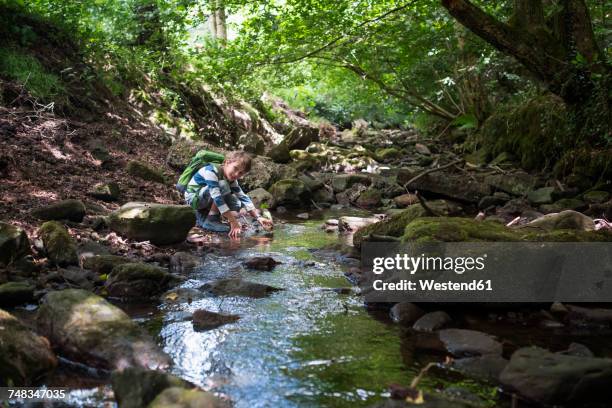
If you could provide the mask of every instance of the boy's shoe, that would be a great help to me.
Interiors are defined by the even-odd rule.
[[[214,215],[210,215],[206,218],[202,224],[197,224],[202,228],[210,231],[217,232],[229,232],[230,228],[228,225],[221,223],[220,215],[216,214]]]

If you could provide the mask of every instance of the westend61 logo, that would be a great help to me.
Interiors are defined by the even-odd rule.
[[[457,274],[462,274],[467,271],[477,270],[481,271],[485,269],[485,261],[487,254],[477,257],[454,257],[426,256],[425,254],[415,257],[405,254],[397,254],[393,257],[377,257],[373,258],[372,273],[379,275],[388,270],[405,271],[413,275],[418,271],[422,270],[427,271],[452,271]]]
[[[612,244],[605,242],[570,243],[566,242],[491,242],[417,243],[363,242],[362,247],[360,288],[367,302],[553,302],[609,302],[612,298]]]

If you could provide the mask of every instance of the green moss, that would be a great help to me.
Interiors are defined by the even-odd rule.
[[[502,107],[485,121],[478,135],[477,140],[482,147],[493,156],[506,152],[509,152],[520,158],[521,166],[526,169],[540,169],[548,167],[557,161],[562,154],[574,146],[575,140],[572,136],[571,128],[566,107],[558,97],[544,95],[534,98],[514,108],[506,106]]]
[[[168,272],[161,268],[143,263],[125,263],[114,267],[109,278],[118,281],[128,281],[142,279],[157,281],[162,281],[168,277]]]
[[[43,241],[44,247],[51,262],[56,265],[63,266],[78,263],[76,244],[64,226],[56,221],[49,221],[44,223],[40,229],[40,235]]]
[[[597,180],[606,181],[612,179],[612,148],[596,150],[591,147],[582,147],[567,151],[556,164],[554,168],[554,172],[557,177],[562,177],[573,173],[574,174],[588,178],[592,180]]]
[[[472,219],[455,217],[425,217],[414,220],[406,226],[402,241],[407,242],[509,242],[525,241],[546,242],[607,242],[612,241],[612,233],[608,231],[588,231],[572,230],[536,231],[529,229],[512,229],[493,221],[476,221]]]
[[[49,101],[59,97],[65,97],[66,90],[60,78],[48,72],[36,58],[19,50],[0,47],[0,75],[16,81],[25,87],[32,96]]]
[[[391,148],[384,148],[376,150],[374,158],[381,161],[385,161],[394,159],[399,158],[402,154],[402,152],[398,149],[394,147],[389,147]]]

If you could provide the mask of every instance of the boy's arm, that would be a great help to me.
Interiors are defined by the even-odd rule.
[[[210,195],[221,214],[224,215],[230,210],[224,199],[219,186],[219,182],[217,174],[210,168],[209,164],[195,174],[194,181],[201,185],[205,185],[209,188]]]
[[[235,180],[230,184],[230,188],[232,192],[244,205],[246,209],[252,216],[257,217],[259,216],[259,211],[254,205],[252,201],[248,195],[242,190],[240,186],[236,180]]]

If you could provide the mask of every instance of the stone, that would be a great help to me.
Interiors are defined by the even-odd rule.
[[[40,333],[44,334],[61,353],[68,358],[95,367],[110,370],[120,370],[133,366],[154,369],[163,369],[169,366],[170,361],[167,355],[161,351],[154,341],[123,311],[102,298],[87,291],[79,289],[67,289],[48,293],[43,299],[37,315],[37,326]]]
[[[568,355],[580,357],[595,357],[592,351],[586,346],[582,344],[573,342],[568,346],[568,349],[557,353],[558,354]]]
[[[183,242],[186,238],[189,231],[195,224],[195,214],[191,207],[184,205],[173,205],[138,202],[129,202],[118,209],[109,216],[109,225],[112,230],[128,238],[138,241],[149,241],[155,245],[165,245]]]
[[[400,169],[397,178],[397,182],[406,188],[423,192],[441,195],[454,200],[471,203],[478,203],[482,198],[491,194],[491,190],[488,185],[480,181],[476,181],[469,178],[462,174],[439,172],[435,172],[427,174],[409,183],[408,182],[424,171],[420,168],[418,170]]]
[[[208,330],[213,329],[226,324],[233,323],[239,320],[241,318],[239,316],[231,314],[230,315],[217,313],[209,311],[203,309],[199,309],[194,312],[192,318],[193,326],[195,330]]]
[[[431,155],[431,152],[429,148],[425,145],[420,143],[416,143],[414,147],[416,151],[417,152],[424,155]]]
[[[83,268],[90,270],[97,274],[101,275],[105,274],[109,275],[116,266],[133,262],[129,259],[121,256],[111,255],[98,255],[92,257],[84,258],[82,262]]]
[[[266,271],[270,271],[277,265],[282,263],[277,261],[271,257],[267,256],[263,256],[261,257],[254,257],[244,262],[244,266],[250,269],[261,270]]]
[[[168,154],[166,158],[166,163],[172,168],[181,172],[186,168],[190,161],[197,152],[201,150],[213,150],[223,154],[219,149],[211,146],[205,142],[201,141],[195,141],[181,137],[176,139],[168,150]]]
[[[81,222],[85,216],[86,208],[82,201],[73,199],[68,199],[55,202],[49,205],[32,210],[32,215],[37,218],[45,221],[52,220],[66,220],[76,222]]]
[[[265,145],[265,141],[259,134],[252,132],[248,132],[238,137],[238,146],[241,150],[258,155],[264,154]]]
[[[7,282],[9,283],[0,284],[0,307],[14,306],[30,302],[34,299],[34,287],[25,282]]]
[[[590,308],[573,305],[566,305],[568,312],[566,318],[571,322],[584,325],[584,324],[598,326],[612,326],[612,309],[600,308]]]
[[[538,179],[525,172],[520,171],[520,172],[504,174],[494,174],[485,177],[484,182],[491,186],[492,188],[517,196],[522,196],[526,195],[536,187],[538,183]]]
[[[166,182],[164,175],[156,169],[152,168],[145,164],[141,162],[133,160],[128,163],[127,167],[127,171],[130,175],[138,178],[142,180],[155,182],[162,183]]]
[[[335,196],[332,190],[326,186],[326,187],[318,189],[312,194],[312,198],[315,203],[326,203],[330,204],[336,202]]]
[[[373,188],[369,188],[359,195],[358,199],[356,201],[357,206],[363,208],[372,209],[377,207],[381,205],[382,201],[381,202],[382,196],[379,190]]]
[[[390,310],[390,316],[393,321],[403,326],[410,326],[423,316],[425,313],[422,309],[410,302],[402,302],[394,305]]]
[[[413,324],[412,328],[417,331],[426,332],[432,332],[441,329],[447,325],[451,322],[451,318],[446,312],[442,311],[436,311],[434,312],[430,312],[425,314],[421,317]]]
[[[308,220],[310,217],[309,213],[305,212],[304,213],[300,213],[296,215],[296,219],[297,218],[305,220]]]
[[[149,299],[159,295],[168,289],[172,284],[177,283],[179,279],[162,268],[143,263],[126,263],[114,267],[107,280],[105,286],[110,296],[133,300]]]
[[[606,191],[600,191],[594,190],[583,194],[583,199],[586,203],[591,204],[600,204],[605,202],[609,200],[611,194]]]
[[[230,278],[228,279],[223,279],[204,284],[204,285],[199,288],[204,291],[210,292],[218,296],[239,296],[255,298],[261,298],[266,297],[273,293],[282,289],[259,283],[245,281],[240,278]]]
[[[58,363],[57,359],[51,348],[49,341],[44,337],[34,333],[29,329],[14,316],[0,308],[0,386],[25,386],[34,385],[39,378],[55,369]]]
[[[202,258],[194,255],[188,252],[177,252],[171,257],[170,262],[170,271],[176,274],[183,275],[191,273],[195,269],[201,266],[202,262]]]
[[[547,350],[537,347],[525,347],[514,352],[509,363],[500,375],[500,381],[506,387],[515,391],[523,397],[541,404],[550,405],[577,406],[588,406],[589,404],[608,403],[612,397],[612,359],[581,357],[551,353]]]
[[[443,343],[448,352],[456,356],[464,356],[485,355],[489,354],[498,355],[502,355],[502,344],[496,340],[493,336],[478,331],[461,329],[443,329],[438,332],[440,341]]]
[[[372,184],[372,180],[370,176],[363,174],[358,173],[356,174],[341,174],[335,175],[332,179],[332,186],[334,193],[342,192],[350,188],[355,184],[361,184],[365,186],[369,186]]]
[[[40,227],[40,234],[46,254],[52,264],[58,266],[77,265],[79,260],[78,259],[76,242],[74,240],[63,225],[56,221],[47,221]]]
[[[231,404],[213,395],[214,394],[196,389],[187,389],[176,387],[171,387],[166,389],[161,393],[149,404],[147,408],[230,408]]]
[[[146,407],[158,395],[166,389],[171,387],[188,388],[194,387],[194,385],[178,377],[164,372],[153,370],[148,370],[136,367],[129,367],[121,371],[113,371],[111,378],[112,386],[116,401],[121,408],[139,408]]]
[[[554,198],[553,197],[556,189],[553,187],[543,187],[529,192],[527,197],[530,203],[534,205],[548,204],[553,202]]]
[[[265,208],[269,208],[272,205],[274,198],[268,191],[262,188],[257,188],[248,192],[248,194],[251,199],[254,205],[258,208],[262,208],[262,204]]]
[[[319,178],[316,178],[312,176],[306,175],[308,174],[302,174],[298,176],[298,179],[304,183],[309,191],[314,192],[324,187],[324,181]]]
[[[303,207],[308,195],[308,191],[305,185],[302,181],[294,179],[286,179],[275,182],[270,189],[270,193],[274,198],[274,206],[282,205],[286,207]]]
[[[354,232],[369,225],[380,222],[380,219],[376,217],[360,217],[344,216],[339,218],[339,222],[338,227],[339,231],[344,232]]]
[[[407,193],[394,197],[393,200],[397,207],[401,208],[405,208],[413,204],[414,204],[418,203],[418,199],[416,195],[416,194]]]
[[[549,213],[554,213],[561,212],[565,210],[578,210],[586,208],[586,205],[584,201],[574,198],[565,198],[557,201],[552,204],[546,204],[539,207],[540,211],[546,214]]]
[[[396,159],[400,158],[402,156],[402,152],[398,149],[393,147],[388,147],[390,148],[385,148],[377,149],[374,156],[378,160],[385,162]]]
[[[0,222],[0,265],[8,265],[21,258],[31,253],[29,240],[25,231],[18,227],[4,222]]]
[[[499,376],[508,364],[509,361],[498,355],[490,354],[479,356],[454,359],[451,364],[451,368],[458,371],[466,376],[495,384],[499,383]]]
[[[478,208],[483,210],[492,207],[496,206],[503,205],[510,200],[510,196],[505,193],[497,192],[492,195],[485,196],[480,200],[478,204]],[[497,193],[505,194],[505,197],[504,197]]]
[[[267,156],[271,158],[275,163],[287,163],[291,161],[290,150],[285,141],[283,141],[274,146],[268,151]]]
[[[260,188],[268,190],[271,185],[276,181],[283,179],[297,178],[297,173],[292,167],[285,165],[276,163],[269,158],[261,156],[256,156],[252,158],[251,166],[251,170],[239,180],[240,185],[250,196],[253,190]]]
[[[526,228],[536,228],[547,231],[550,231],[562,229],[567,229],[585,231],[591,231],[595,229],[595,223],[590,217],[578,212],[570,210],[545,215],[534,220],[524,226]]]
[[[319,141],[319,128],[312,126],[301,126],[295,128],[286,135],[283,141],[285,143],[289,150],[303,150],[307,148],[311,143]]]
[[[120,189],[118,184],[114,182],[110,182],[108,183],[98,183],[93,186],[92,190],[87,194],[99,200],[107,202],[113,202],[118,201],[120,194]]]

